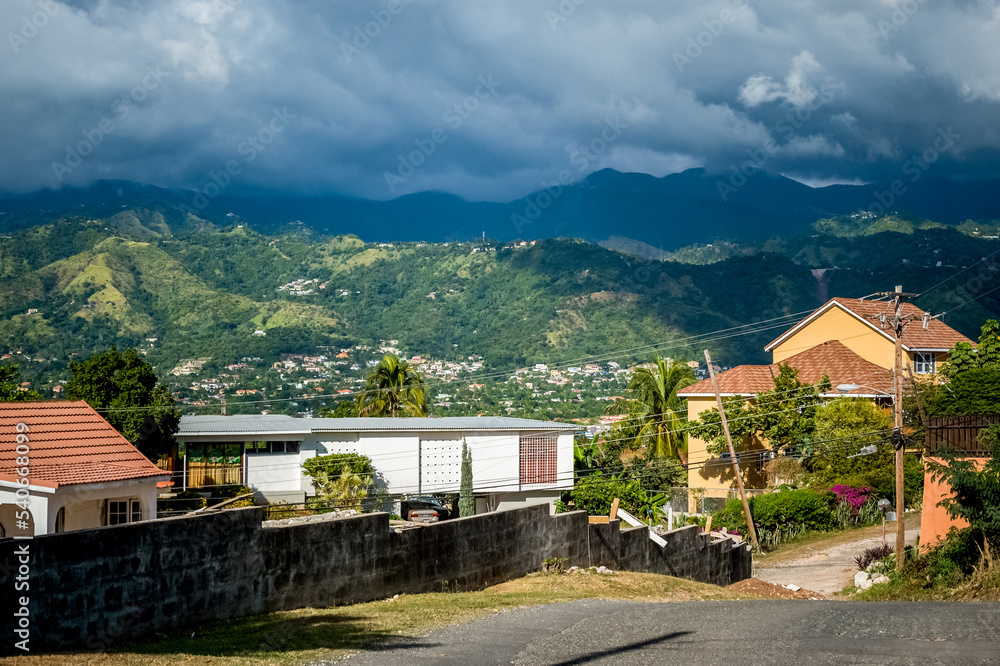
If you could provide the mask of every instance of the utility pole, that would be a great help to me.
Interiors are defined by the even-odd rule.
[[[754,546],[759,550],[759,545],[755,528],[749,506],[736,454],[728,426],[717,380],[712,367],[712,362],[707,348],[704,352],[709,372],[715,393],[722,426],[727,442],[732,463],[742,502],[750,536]]]
[[[903,371],[902,354],[902,337],[905,326],[915,317],[903,315],[903,304],[907,299],[915,297],[916,294],[904,293],[898,284],[893,292],[882,292],[878,295],[889,297],[892,311],[891,322],[884,314],[877,316],[884,328],[888,322],[893,330],[895,346],[894,369],[894,426],[892,438],[895,448],[896,524],[896,571],[902,570],[904,564],[905,536],[904,465],[903,408],[902,402],[903,390],[902,375]]]

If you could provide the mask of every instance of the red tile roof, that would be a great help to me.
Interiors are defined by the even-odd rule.
[[[925,312],[912,303],[906,302],[903,306],[903,315],[911,315],[916,319],[905,327],[902,340],[904,348],[908,350],[925,350],[932,349],[949,350],[958,342],[973,342],[968,338],[938,319],[929,320],[927,328],[923,328],[921,318]],[[890,328],[883,329],[877,319],[882,313],[890,317],[889,303],[885,301],[841,298],[833,298],[794,327],[784,333],[765,347],[765,351],[770,351],[792,334],[808,325],[818,317],[833,307],[839,307],[853,315],[890,340],[894,339]]]
[[[843,395],[857,395],[892,394],[893,389],[890,371],[864,359],[838,341],[829,341],[792,356],[782,362],[798,370],[800,382],[813,384],[826,376],[830,378],[832,389],[829,395],[842,395],[835,387],[845,384],[856,384],[860,387]],[[722,395],[750,395],[774,389],[773,378],[779,373],[779,364],[738,366],[716,376]],[[680,397],[714,395],[714,388],[709,378],[678,391]]]
[[[18,424],[26,424],[29,450],[29,478],[32,484],[52,487],[156,477],[166,477],[170,474],[158,468],[143,455],[85,402],[54,401],[50,402],[18,402],[0,403],[0,479],[11,480],[15,478],[16,437]]]

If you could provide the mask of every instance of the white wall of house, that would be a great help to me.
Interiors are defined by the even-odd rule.
[[[115,482],[66,485],[56,489],[30,486],[29,507],[35,526],[35,535],[55,533],[57,517],[60,509],[64,509],[64,530],[69,531],[102,527],[105,523],[105,503],[109,500],[121,500],[138,499],[142,508],[142,520],[156,518],[157,476],[150,479],[138,479]],[[15,486],[0,480],[0,506],[16,502]],[[8,525],[5,517],[4,526],[8,536],[12,536],[13,525]]]
[[[481,496],[492,495],[485,504],[491,508],[523,506],[527,503],[553,502],[558,496],[558,491],[573,488],[573,435],[572,431],[500,430],[418,430],[406,432],[318,432],[294,437],[301,440],[299,454],[247,454],[245,484],[269,497],[300,495],[311,495],[316,492],[301,466],[309,457],[338,453],[358,453],[369,457],[391,495],[457,493],[460,487],[462,441],[467,442],[472,453],[474,492]],[[530,435],[556,437],[556,483],[521,484],[521,437]],[[292,437],[278,433],[249,433],[244,435],[200,436],[189,440],[231,441],[263,439],[280,440]]]
[[[319,455],[338,453],[358,453],[370,457],[374,467],[383,477],[391,493],[420,493],[419,472],[420,461],[419,436],[414,433],[394,433],[364,432],[347,435],[340,433],[322,433],[316,434],[325,452]]]
[[[302,481],[304,477],[301,465],[304,453],[301,451],[296,453],[247,453],[245,460],[246,477],[245,484],[266,495],[298,491],[302,490]]]
[[[7,538],[17,535],[26,535],[23,531],[16,529],[15,517],[24,509],[16,504],[18,499],[16,492],[20,486],[12,482],[0,480],[0,522],[3,526]],[[56,489],[34,485],[28,487],[29,495],[27,499],[35,536],[48,533],[47,529],[49,512],[49,501]]]

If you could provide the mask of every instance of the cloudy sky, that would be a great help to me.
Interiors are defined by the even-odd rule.
[[[1000,3],[996,0],[845,0],[705,1],[647,0],[373,0],[1,0],[0,66],[0,191],[20,192],[112,178],[201,190],[213,180],[231,192],[337,193],[383,199],[421,190],[442,190],[475,200],[508,200],[525,194],[568,171],[575,179],[605,167],[660,176],[697,166],[721,173],[750,164],[812,184],[893,179],[915,167],[957,177],[1000,174]]]

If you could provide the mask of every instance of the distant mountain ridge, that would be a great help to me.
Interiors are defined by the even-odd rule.
[[[604,169],[568,186],[554,186],[508,203],[471,202],[454,195],[435,192],[415,193],[384,202],[333,195],[317,197],[217,195],[213,200],[191,191],[172,190],[122,181],[101,181],[89,187],[0,196],[0,231],[42,223],[57,214],[77,212],[93,217],[107,217],[125,209],[161,209],[167,222],[176,227],[191,213],[214,223],[231,223],[234,216],[265,233],[287,231],[290,225],[307,227],[323,234],[355,234],[368,242],[471,240],[482,235],[499,240],[578,237],[595,243],[618,235],[667,251],[693,244],[720,240],[751,241],[803,232],[818,219],[884,208],[904,215],[947,223],[1000,218],[1000,178],[953,181],[926,176],[905,186],[905,194],[890,196],[891,183],[812,188],[782,176],[755,174],[739,187],[732,185],[743,181],[694,169],[661,177]]]

